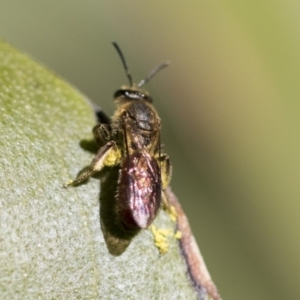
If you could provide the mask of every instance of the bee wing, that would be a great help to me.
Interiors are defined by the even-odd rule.
[[[161,180],[160,169],[156,160],[144,151],[136,152],[126,157],[123,162],[122,167],[120,171],[118,196],[120,217],[125,226],[131,229],[139,229],[148,227],[154,220],[157,214],[161,204]]]

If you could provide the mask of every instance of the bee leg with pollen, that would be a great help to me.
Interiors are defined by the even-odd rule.
[[[167,188],[170,182],[172,173],[172,168],[170,160],[168,155],[166,154],[160,154],[160,156],[156,158],[158,160],[158,164],[160,165],[161,170],[162,188],[164,190]]]
[[[162,197],[161,195],[163,209],[168,213],[172,221],[175,222],[176,220],[176,213],[175,209],[169,202],[165,192],[166,188],[168,187],[171,180],[172,170],[172,168],[169,157],[167,154],[160,154],[157,158],[161,170],[162,190]]]
[[[162,205],[164,210],[168,211],[168,210],[170,206],[169,202],[166,196],[165,192],[164,192],[169,185],[170,181],[171,181],[172,169],[171,163],[168,155],[166,154],[160,154],[160,155],[158,158],[159,163],[161,172],[162,188]]]
[[[112,166],[116,165],[120,163],[121,155],[121,153],[119,149],[114,141],[111,141],[107,143],[102,147],[101,147],[95,156],[87,170],[78,175],[76,179],[71,181],[65,185],[63,186],[65,187],[77,185],[81,183],[90,177],[94,174],[100,171],[106,166]]]

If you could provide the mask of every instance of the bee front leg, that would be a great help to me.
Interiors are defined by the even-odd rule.
[[[98,145],[101,146],[105,145],[107,143],[111,140],[111,128],[109,124],[96,124],[98,125],[94,126],[93,131],[94,138]]]
[[[119,149],[114,141],[111,141],[107,143],[102,147],[101,147],[95,156],[87,170],[78,175],[76,179],[71,181],[65,185],[64,186],[65,188],[71,185],[72,186],[80,184],[94,174],[100,171],[105,167],[103,166],[113,166],[119,163],[121,158],[121,153]]]

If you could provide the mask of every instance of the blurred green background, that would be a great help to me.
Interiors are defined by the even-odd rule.
[[[299,213],[300,209],[300,143],[300,2],[295,0],[287,1],[156,1],[132,1],[53,0],[49,1],[31,0],[1,0],[0,5],[0,36],[44,64],[71,83],[111,115],[114,109],[112,98],[113,92],[121,85],[127,82],[120,60],[110,42],[117,41],[122,48],[135,81],[139,81],[158,63],[167,59],[172,62],[171,66],[156,76],[146,87],[150,91],[163,123],[163,140],[174,167],[172,187],[182,203],[210,272],[224,299],[273,299],[300,299],[300,241],[299,237],[300,223]]]

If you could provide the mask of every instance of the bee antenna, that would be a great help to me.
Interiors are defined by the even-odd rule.
[[[146,77],[146,78],[140,81],[137,86],[139,88],[146,84],[148,82],[160,71],[170,65],[170,62],[166,61],[168,62],[165,62],[159,65],[151,71],[150,72]]]
[[[116,42],[112,42],[113,45],[117,51],[120,57],[123,64],[124,69],[127,77],[129,81],[129,83],[131,87],[133,86],[133,82],[131,74],[130,75],[129,70],[127,66],[126,61],[122,52],[120,48]]]

